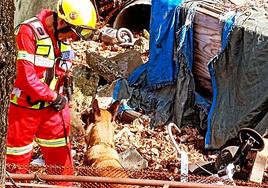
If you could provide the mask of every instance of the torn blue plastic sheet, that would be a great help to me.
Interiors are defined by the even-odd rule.
[[[150,53],[149,60],[146,66],[142,66],[138,68],[133,74],[129,76],[130,85],[134,83],[145,70],[147,77],[147,83],[149,87],[152,86],[161,85],[174,82],[174,76],[176,72],[174,69],[175,64],[174,59],[174,40],[175,36],[176,16],[176,7],[180,5],[184,0],[153,0],[151,8],[150,34]]]
[[[211,136],[212,136],[211,133],[212,132],[211,127],[211,119],[214,112],[216,103],[217,103],[216,99],[217,99],[218,92],[217,88],[216,79],[212,62],[211,60],[208,66],[209,71],[212,83],[213,94],[213,98],[211,107],[209,111],[207,125],[207,131],[205,139],[205,148],[209,149],[210,148]],[[227,46],[229,38],[229,35],[234,25],[235,21],[235,13],[233,12],[229,12],[228,17],[224,22],[224,26],[222,30],[222,48],[220,53],[224,53],[223,52]]]

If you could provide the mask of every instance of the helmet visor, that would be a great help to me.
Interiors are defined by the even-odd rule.
[[[84,39],[89,37],[92,33],[92,31],[96,31],[96,29],[94,28],[83,26],[78,26],[70,25],[72,29],[80,38]]]

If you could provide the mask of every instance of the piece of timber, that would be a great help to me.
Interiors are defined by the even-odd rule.
[[[101,75],[106,81],[111,82],[117,79],[117,78],[121,78],[124,76],[118,71],[120,70],[118,64],[114,61],[112,61],[97,54],[92,52],[86,52],[86,61],[89,67],[90,68],[99,75]]]
[[[94,72],[103,77],[106,81],[110,83],[114,81],[119,78],[127,78],[129,74],[131,74],[133,70],[143,63],[142,59],[141,58],[141,54],[137,51],[133,50],[129,50],[127,51],[110,58],[105,58],[98,54],[93,52],[86,52],[86,61],[89,68]]]
[[[212,97],[212,88],[210,75],[208,69],[208,62],[221,51],[221,44],[222,22],[220,22],[220,14],[224,12],[214,4],[203,3],[198,7],[196,9],[196,13],[194,19],[194,28],[193,26],[194,32],[194,55],[193,74],[195,79],[196,87],[197,91],[206,98],[211,99]]]
[[[135,119],[140,118],[146,119],[149,120],[149,117],[139,112],[137,112],[133,110],[125,110],[125,112],[124,110],[120,116],[120,121],[127,123],[132,123]]]

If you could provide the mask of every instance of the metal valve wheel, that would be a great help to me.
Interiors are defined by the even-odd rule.
[[[132,33],[129,29],[125,28],[121,28],[117,31],[116,35],[117,39],[121,44],[119,45],[133,45],[134,43],[134,37]]]
[[[241,143],[243,143],[248,140],[251,139],[253,140],[251,149],[253,151],[261,151],[264,147],[264,140],[263,140],[261,135],[256,131],[252,129],[248,128],[244,128],[242,129],[238,132],[238,136],[240,140]]]

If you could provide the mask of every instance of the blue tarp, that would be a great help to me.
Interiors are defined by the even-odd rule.
[[[208,116],[207,127],[207,131],[205,139],[205,147],[208,148],[210,144],[212,131],[211,128],[212,127],[211,124],[212,114],[214,113],[215,107],[215,106],[217,103],[216,98],[217,100],[218,91],[216,81],[216,79],[212,62],[211,60],[208,66],[208,67],[211,78],[213,91],[213,98],[212,103]],[[224,26],[222,32],[222,49],[220,53],[223,53],[227,45],[229,39],[229,35],[233,27],[235,20],[235,15],[233,12],[229,12],[231,13],[229,17],[224,21]]]
[[[181,127],[188,123],[194,124],[199,126],[204,129],[206,128],[206,123],[205,119],[210,107],[210,102],[195,91],[195,87],[193,75],[194,55],[194,42],[193,37],[194,27],[193,23],[196,10],[196,8],[200,3],[200,1],[193,2],[189,3],[186,9],[181,7],[177,7],[177,14],[176,19],[179,20],[176,29],[176,38],[175,36],[176,44],[176,49],[177,63],[179,67],[179,71],[176,80],[176,88],[177,92],[174,101],[175,101],[174,106],[173,122],[177,124],[177,126]]]
[[[169,1],[165,0],[154,0],[152,3],[150,35],[150,55],[149,62],[136,69],[128,79],[129,86],[134,89],[129,101],[129,105],[154,115],[152,122],[156,125],[164,125],[171,121],[180,126],[186,125],[188,122],[192,124],[200,123],[201,128],[207,128],[205,143],[207,149],[216,149],[223,145],[226,141],[237,136],[237,132],[244,127],[253,128],[262,134],[267,128],[268,116],[268,101],[267,90],[268,86],[267,75],[268,68],[267,63],[268,42],[267,30],[268,32],[267,15],[255,9],[249,16],[245,14],[239,16],[232,12],[227,13],[222,20],[224,22],[221,41],[222,45],[221,52],[211,59],[209,66],[209,70],[211,78],[213,91],[213,97],[212,104],[196,92],[192,68],[194,64],[193,24],[192,24],[195,8],[201,1],[193,1],[188,3],[189,7],[181,7],[182,0]]]
[[[175,26],[177,25],[175,16],[176,16],[175,10],[177,6],[181,4],[184,0],[152,0],[151,12],[150,35],[150,55],[148,63],[140,67],[131,75],[130,75],[128,80],[131,85],[135,83],[141,74],[145,71],[147,76],[147,85],[150,87],[159,87],[159,85],[166,85],[170,83],[174,83],[175,77],[177,70],[173,55],[174,50]]]
[[[183,126],[182,122],[186,118],[191,119],[192,116],[196,115],[200,117],[196,111],[199,108],[207,114],[210,106],[207,100],[197,93],[193,93],[194,88],[192,74],[194,48],[193,39],[193,20],[195,13],[195,8],[200,2],[194,2],[190,3],[189,11],[185,14],[181,6],[182,0],[170,1],[165,1],[157,0],[152,2],[152,14],[150,32],[150,53],[149,62],[139,67],[129,76],[128,81],[130,86],[137,87],[138,92],[135,92],[130,102],[131,106],[139,107],[142,106],[144,111],[155,111],[154,126],[165,123],[171,120],[179,126]],[[152,102],[155,98],[156,101],[154,106]],[[181,66],[185,67],[180,72]],[[187,104],[186,107],[181,104]],[[202,127],[206,127],[206,125],[202,125]],[[187,78],[183,77],[184,74]],[[158,90],[162,88],[164,90]],[[186,108],[192,108],[189,110]],[[178,91],[176,95],[174,94]]]
[[[209,66],[213,88],[213,102],[208,117],[208,128],[205,141],[206,149],[217,149],[223,146],[226,142],[233,143],[237,139],[237,135],[241,128],[250,128],[255,130],[261,135],[266,134],[268,121],[268,79],[267,75],[268,69],[268,23],[266,11],[261,8],[253,8],[246,11],[250,14],[236,13],[235,17],[231,17],[225,21],[224,27],[222,31],[222,50],[218,56],[212,60]]]

